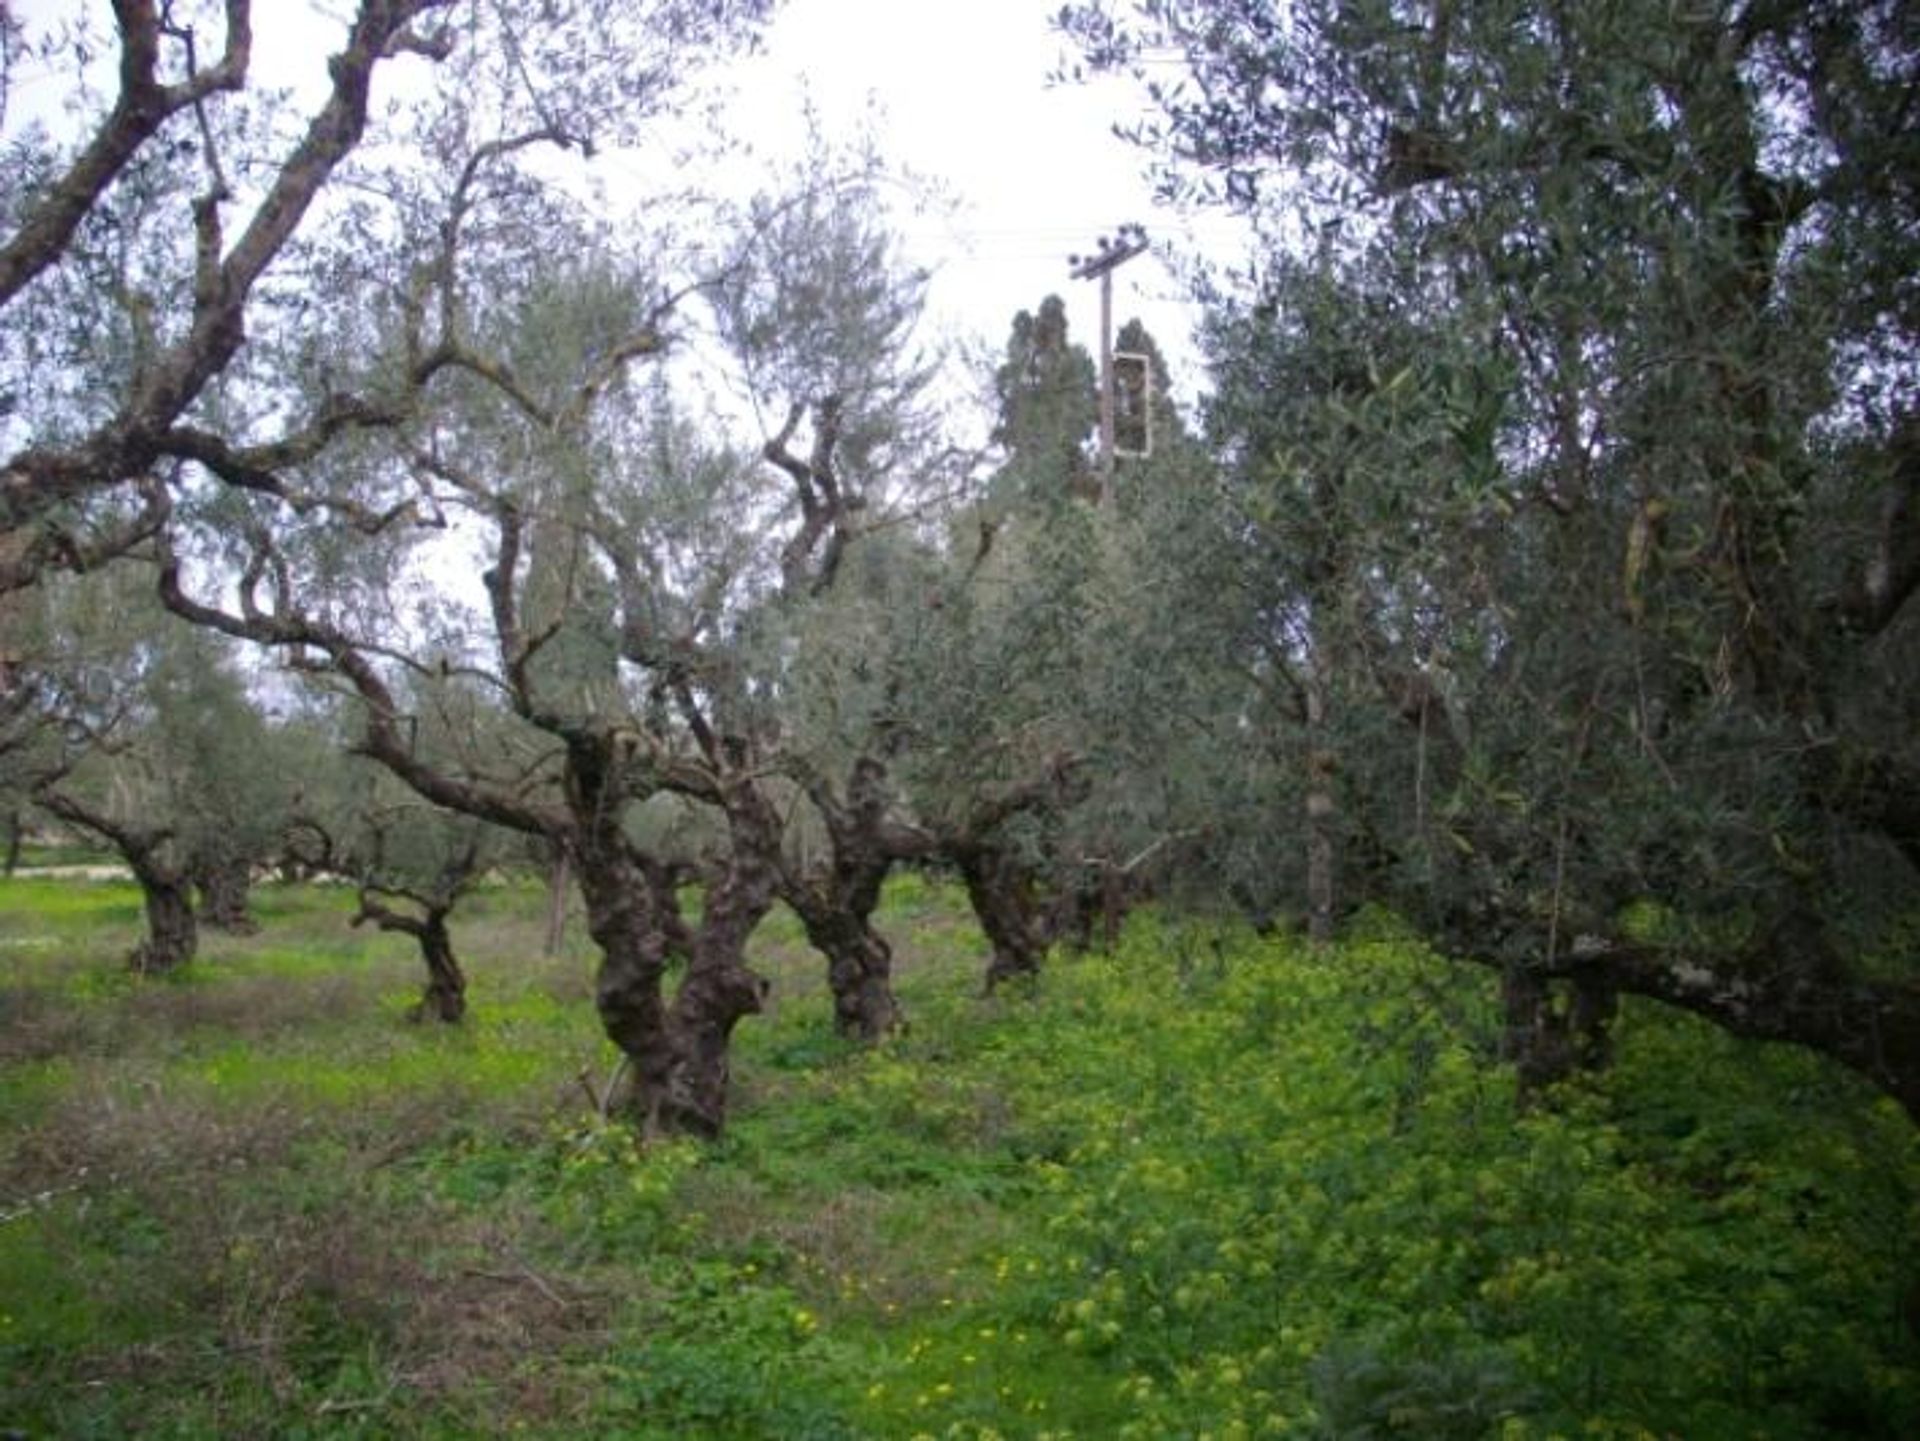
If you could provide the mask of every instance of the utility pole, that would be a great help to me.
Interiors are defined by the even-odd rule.
[[[1100,432],[1099,461],[1102,496],[1112,491],[1115,449],[1115,391],[1112,340],[1112,272],[1147,249],[1147,241],[1143,226],[1130,222],[1119,227],[1116,237],[1099,236],[1096,254],[1090,257],[1069,256],[1071,279],[1099,279],[1101,283],[1100,390]]]

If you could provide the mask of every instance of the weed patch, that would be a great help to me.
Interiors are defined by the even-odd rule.
[[[1497,1022],[1485,977],[1446,966],[1385,922],[1331,953],[1148,917],[1131,923],[1115,954],[1055,958],[1029,996],[979,996],[982,943],[948,887],[912,874],[895,881],[883,914],[912,1028],[870,1049],[834,1037],[822,970],[786,919],[755,941],[780,1001],[739,1033],[733,1127],[718,1144],[644,1144],[587,1104],[612,1057],[592,1013],[589,957],[539,957],[540,889],[488,887],[462,935],[475,1009],[457,1028],[403,1023],[418,978],[408,951],[342,929],[339,895],[296,886],[263,891],[261,937],[217,942],[187,976],[156,985],[125,976],[98,921],[127,889],[71,881],[55,916],[8,914],[0,948],[0,1424],[43,1435],[575,1435],[860,1438],[1809,1435],[1920,1432],[1920,1381],[1899,1306],[1920,1275],[1920,1145],[1905,1118],[1832,1068],[1792,1053],[1738,1044],[1681,1016],[1628,1005],[1616,1070],[1523,1116],[1491,1051]]]

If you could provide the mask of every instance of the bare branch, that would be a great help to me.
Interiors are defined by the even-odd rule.
[[[302,516],[321,509],[336,515],[364,534],[375,535],[402,518],[433,527],[445,522],[421,514],[412,498],[377,511],[350,497],[300,490],[285,481],[280,473],[318,455],[339,434],[349,429],[399,424],[401,415],[348,397],[330,397],[322,412],[306,429],[273,442],[236,448],[223,438],[193,426],[174,426],[160,441],[159,448],[169,456],[198,463],[228,485],[275,498]]]
[[[156,81],[161,24],[153,0],[114,0],[115,19],[120,32],[119,96],[87,146],[26,217],[0,252],[0,308],[61,257],[80,222],[141,147],[173,115],[219,91],[237,91],[244,84],[251,54],[250,0],[226,0],[226,49],[219,64],[170,87]]]
[[[27,524],[68,502],[147,471],[162,452],[161,437],[237,353],[245,338],[245,311],[253,286],[298,230],[314,200],[363,135],[372,73],[390,39],[419,15],[447,0],[364,0],[353,23],[346,49],[329,61],[332,91],[274,177],[242,233],[223,257],[213,203],[199,205],[194,311],[187,333],[147,364],[118,414],[74,447],[31,448],[14,456],[0,475],[0,530]],[[116,0],[123,41],[121,98],[95,142],[0,254],[0,304],[60,256],[80,219],[128,159],[168,115],[218,88],[236,88],[243,82],[250,38],[245,0],[228,0],[228,50],[220,65],[169,88],[154,81],[158,25],[155,8],[144,0]]]
[[[521,832],[552,837],[566,834],[570,824],[561,810],[539,804],[502,787],[446,773],[422,760],[410,740],[397,699],[374,665],[372,648],[330,625],[288,608],[269,613],[245,601],[240,615],[194,600],[181,585],[179,560],[170,553],[164,553],[160,565],[159,595],[166,608],[190,622],[236,638],[293,651],[314,650],[326,657],[326,667],[346,679],[362,701],[367,728],[355,751],[381,763],[425,798],[437,805]],[[313,668],[311,663],[295,661],[302,668]]]
[[[813,405],[815,431],[809,458],[804,461],[792,453],[791,445],[807,407],[794,403],[782,428],[763,446],[763,457],[791,477],[802,523],[783,548],[780,561],[783,584],[790,596],[806,591],[817,594],[830,585],[844,550],[851,513],[860,508],[857,500],[842,493],[835,469],[835,452],[840,439],[843,404],[838,396],[829,396]],[[827,548],[810,576],[807,570],[824,537]]]
[[[49,569],[83,573],[131,551],[154,536],[165,522],[172,508],[163,484],[149,477],[139,487],[143,500],[142,508],[132,516],[116,519],[85,534],[77,534],[64,527],[46,522],[13,533],[12,543],[0,548],[0,595],[31,586]]]
[[[575,421],[585,416],[604,391],[613,384],[633,361],[661,354],[665,348],[665,339],[650,325],[616,347],[603,358],[580,388],[561,417],[562,422]]]

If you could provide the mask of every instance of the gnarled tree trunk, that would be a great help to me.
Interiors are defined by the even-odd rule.
[[[888,940],[863,919],[858,926],[842,929],[827,937],[810,934],[829,958],[829,982],[834,996],[836,1029],[843,1034],[866,1042],[880,1039],[904,1025],[904,1015],[891,985],[893,954]]]
[[[161,867],[137,864],[131,867],[142,888],[148,934],[129,956],[129,967],[138,974],[149,975],[173,972],[187,963],[196,955],[198,934],[191,886],[183,874]]]
[[[417,938],[428,975],[428,983],[413,1013],[415,1019],[433,1018],[448,1023],[458,1022],[465,1014],[465,977],[457,962],[443,914],[431,915]]]
[[[723,872],[707,893],[698,926],[687,928],[671,902],[672,871],[636,853],[614,825],[592,828],[575,856],[590,932],[601,952],[595,999],[604,1031],[624,1055],[627,1077],[623,1103],[647,1134],[684,1133],[718,1136],[726,1119],[731,1033],[739,1020],[764,1008],[767,984],[745,964],[744,946],[775,900],[775,867],[739,828]],[[688,970],[670,1004],[663,990],[668,956],[684,952]]]
[[[828,862],[810,869],[787,863],[781,872],[781,895],[801,921],[811,944],[827,958],[829,985],[834,998],[836,1031],[862,1041],[877,1040],[900,1026],[905,1018],[891,987],[893,953],[889,942],[871,925],[887,874],[896,860],[929,853],[933,838],[914,827],[889,822],[885,765],[871,756],[862,756],[851,768],[844,801],[819,775],[807,775],[807,787],[825,823],[830,844]]]
[[[955,855],[973,910],[992,948],[983,987],[989,995],[1005,980],[1038,975],[1045,945],[1035,920],[1030,877],[1004,847],[984,842],[956,849]]]
[[[988,995],[1009,978],[1036,975],[1052,935],[1049,921],[1036,902],[1034,875],[999,834],[1003,824],[1018,814],[1054,814],[1086,793],[1079,756],[1057,752],[1036,774],[998,795],[981,799],[963,822],[940,831],[937,850],[959,868],[974,912],[992,948],[983,986]]]
[[[228,934],[249,935],[257,933],[260,927],[250,910],[251,863],[244,859],[217,859],[194,866],[194,880],[200,894],[200,918],[207,924]]]
[[[621,837],[592,836],[574,861],[583,896],[588,931],[600,952],[594,999],[604,1032],[619,1050],[631,1073],[627,1090],[630,1108],[647,1131],[663,1129],[662,1105],[672,1068],[663,986],[669,943],[645,875],[628,853]]]
[[[833,996],[835,1028],[842,1035],[862,1041],[877,1040],[901,1026],[904,1016],[891,988],[892,951],[889,943],[870,923],[871,912],[812,890],[789,888],[785,897],[801,920],[810,943],[827,958],[829,985]]]
[[[709,887],[692,940],[687,972],[668,1013],[673,1045],[673,1067],[666,1090],[666,1115],[676,1129],[717,1136],[724,1127],[730,1075],[728,1056],[732,1031],[739,1021],[764,1009],[769,984],[745,963],[745,946],[778,897],[780,820],[748,779],[723,781],[730,844],[722,873]]]
[[[744,963],[744,940],[772,904],[770,885],[762,902],[740,895],[721,901],[727,913],[710,926],[706,914],[696,932],[693,960],[668,1013],[673,1061],[663,1094],[649,1103],[650,1113],[664,1117],[671,1129],[716,1137],[725,1126],[730,1078],[729,1054],[732,1030],[741,1019],[764,1010],[768,983]],[[717,896],[708,897],[709,913]]]
[[[1505,1024],[1502,1040],[1502,1057],[1515,1065],[1522,1105],[1529,1104],[1540,1092],[1581,1072],[1605,1070],[1612,1058],[1611,1024],[1618,1010],[1617,990],[1600,971],[1576,971],[1557,984],[1540,969],[1518,962],[1504,968],[1500,982]]]
[[[447,920],[453,908],[453,901],[431,902],[414,897],[424,912],[418,917],[394,910],[380,902],[369,889],[362,888],[359,912],[351,923],[356,926],[371,920],[380,931],[410,935],[419,947],[428,978],[421,1000],[407,1013],[410,1020],[434,1019],[446,1023],[457,1023],[465,1015],[465,977],[455,955]]]
[[[170,827],[145,828],[120,820],[85,801],[55,789],[44,788],[36,792],[35,801],[57,817],[102,837],[122,856],[142,890],[148,934],[129,956],[129,968],[140,974],[163,974],[187,964],[197,952],[198,931],[193,904],[193,888],[187,868],[175,859],[176,836]]]

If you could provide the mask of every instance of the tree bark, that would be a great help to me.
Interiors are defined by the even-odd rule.
[[[1790,922],[1741,954],[1691,955],[1685,951],[1623,942],[1610,943],[1566,963],[1588,974],[1596,991],[1639,994],[1692,1011],[1732,1034],[1752,1039],[1789,1042],[1816,1051],[1855,1071],[1899,1103],[1920,1126],[1920,986],[1911,981],[1883,981],[1854,975],[1833,953],[1810,920]]]
[[[605,1032],[626,1057],[628,1078],[623,1103],[646,1134],[690,1133],[716,1137],[724,1127],[727,1112],[730,1036],[738,1021],[763,1009],[768,985],[744,963],[745,944],[776,899],[778,820],[752,797],[733,793],[723,802],[732,836],[722,872],[708,889],[698,926],[687,928],[671,901],[672,871],[635,851],[620,828],[618,807],[597,804],[601,786],[610,783],[605,757],[595,760],[596,739],[578,736],[569,749],[574,761],[570,792],[583,822],[574,859],[586,905],[588,929],[603,954],[596,984],[596,1003]],[[671,953],[685,953],[687,972],[670,1005],[663,992],[667,961]]]
[[[1022,813],[1055,813],[1086,795],[1081,757],[1063,751],[1048,757],[1040,771],[1001,793],[980,799],[964,821],[937,833],[937,851],[958,866],[975,914],[992,948],[983,987],[989,995],[1007,978],[1036,975],[1051,936],[1035,900],[1033,874],[996,835],[1003,823]]]
[[[831,939],[814,938],[828,956],[830,985],[834,996],[836,1029],[844,1035],[867,1043],[881,1039],[902,1027],[905,1018],[891,985],[893,953],[887,939],[865,922]]]
[[[447,920],[453,908],[452,901],[426,901],[416,895],[410,898],[423,907],[423,914],[417,917],[393,910],[376,899],[370,889],[363,889],[354,926],[371,920],[381,932],[411,935],[419,948],[428,979],[420,1001],[407,1013],[410,1021],[431,1019],[450,1024],[462,1021],[466,1010],[465,977],[454,952]]]
[[[184,876],[166,869],[136,863],[131,867],[142,888],[148,936],[130,954],[128,965],[136,974],[147,975],[167,974],[187,964],[196,955],[198,935],[191,886]]]
[[[693,962],[669,1009],[672,1065],[664,1093],[649,1103],[649,1114],[663,1117],[670,1129],[709,1137],[718,1136],[725,1126],[730,1082],[729,1054],[732,1030],[741,1019],[764,1010],[769,984],[744,964],[745,937],[771,907],[772,892],[769,884],[763,902],[736,895],[721,902],[725,913],[710,927],[705,917],[696,934]],[[709,910],[717,903],[710,895]]]
[[[1003,847],[983,842],[958,849],[956,857],[972,908],[992,948],[983,987],[990,995],[1001,983],[1017,977],[1037,976],[1045,946],[1035,925],[1029,877]]]
[[[250,911],[251,863],[244,859],[220,859],[195,867],[195,881],[200,893],[200,918],[207,924],[230,935],[253,935],[261,929]]]
[[[564,943],[567,914],[568,896],[571,885],[570,866],[565,847],[555,846],[548,877],[548,903],[542,955],[550,958],[560,954]]]
[[[827,959],[829,985],[834,998],[836,1032],[859,1041],[876,1041],[901,1026],[905,1018],[891,987],[892,953],[889,942],[871,925],[887,874],[896,860],[928,853],[933,837],[914,827],[889,822],[885,764],[865,755],[851,766],[844,798],[835,794],[822,776],[804,769],[803,780],[826,826],[831,851],[826,863],[807,869],[783,862],[779,893],[802,922],[810,943]]]
[[[1548,1088],[1580,1073],[1606,1069],[1612,1058],[1611,1024],[1617,1012],[1617,991],[1604,975],[1582,969],[1565,978],[1559,988],[1544,971],[1523,962],[1510,964],[1503,969],[1501,990],[1505,1024],[1502,1040],[1502,1057],[1515,1064],[1522,1106],[1529,1104]]]
[[[789,889],[785,897],[800,919],[810,943],[828,959],[828,981],[834,1000],[834,1022],[837,1033],[865,1043],[878,1040],[902,1026],[904,1016],[891,987],[892,950],[885,937],[872,927],[869,914],[843,902],[837,904],[817,891],[806,896]]]
[[[434,913],[429,916],[418,939],[424,964],[428,973],[428,983],[413,1013],[413,1019],[433,1018],[445,1023],[459,1022],[465,1014],[465,979],[454,953],[444,914]]]
[[[1074,880],[1054,898],[1045,931],[1054,938],[1064,938],[1071,947],[1082,952],[1097,948],[1110,953],[1117,944],[1121,928],[1137,890],[1127,869],[1108,858],[1084,859],[1073,871]]]
[[[723,781],[722,805],[728,820],[729,845],[722,875],[707,891],[698,927],[694,929],[687,973],[668,1013],[673,1045],[673,1065],[664,1099],[666,1117],[674,1129],[715,1137],[724,1129],[730,1074],[728,1057],[732,1030],[741,1019],[764,1010],[769,984],[745,963],[746,943],[777,900],[780,821],[748,779]]]
[[[739,1020],[763,1009],[767,984],[744,963],[745,941],[774,901],[770,869],[758,863],[729,863],[729,873],[709,892],[699,926],[692,931],[687,974],[670,1005],[664,997],[664,977],[673,934],[640,867],[629,857],[585,854],[578,864],[590,931],[602,953],[595,999],[605,1033],[624,1054],[629,1068],[625,1105],[647,1134],[690,1133],[714,1137],[724,1128],[730,1075],[728,1055],[732,1030]]]
[[[667,953],[666,931],[653,914],[654,904],[648,882],[617,836],[591,839],[575,860],[584,901],[588,931],[600,952],[594,999],[604,1032],[622,1054],[629,1069],[627,1105],[647,1133],[659,1133],[666,1119],[662,1109],[673,1067],[663,990]]]
[[[198,932],[193,904],[193,888],[187,868],[171,857],[176,837],[169,826],[146,829],[122,821],[80,799],[49,787],[35,791],[36,802],[59,818],[102,837],[122,856],[142,890],[148,935],[129,956],[129,968],[139,974],[159,974],[175,970],[189,962],[197,952]]]

